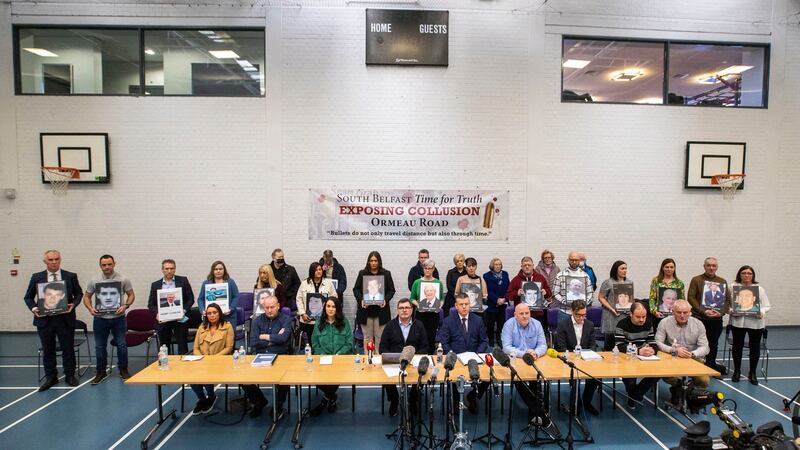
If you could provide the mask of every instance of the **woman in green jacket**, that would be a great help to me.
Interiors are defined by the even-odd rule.
[[[316,322],[312,337],[312,347],[315,354],[324,355],[345,355],[354,353],[353,336],[349,322],[344,319],[341,300],[332,296],[326,300],[324,307],[324,317]],[[319,416],[325,408],[330,412],[336,411],[338,385],[319,385],[318,389],[324,393],[322,401],[310,411],[311,416]]]

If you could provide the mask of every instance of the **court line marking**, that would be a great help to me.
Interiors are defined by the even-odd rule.
[[[19,398],[0,408],[0,412],[11,406],[38,392],[38,387],[31,392]]]
[[[150,418],[157,413],[157,408],[154,408],[149,414],[142,419],[132,428],[125,434],[114,443],[108,450],[113,450],[129,437],[132,433],[138,429]],[[175,396],[181,392],[181,388],[179,388],[165,400],[161,404],[162,407],[172,400]]]
[[[617,405],[617,408],[633,421],[638,427],[642,430],[652,439],[664,450],[669,450],[669,447],[668,447],[654,435],[643,425],[633,416],[626,410],[626,407],[624,407],[617,402],[613,400],[611,396],[606,392],[602,393],[610,400]]]
[[[652,399],[646,396],[645,400],[652,405],[655,405],[657,410],[659,411],[677,425],[684,431],[687,427],[673,416],[661,407],[656,405],[655,404]]]
[[[3,387],[0,387],[0,390],[29,390],[34,389],[38,391],[39,387],[37,386],[7,386]],[[49,389],[54,389],[54,390],[58,389],[62,390],[67,389],[72,389],[75,387],[69,386],[54,386]]]
[[[160,450],[171,438],[192,416],[192,414],[186,414],[186,416],[172,429],[168,435],[164,437],[154,449],[155,450]],[[215,392],[223,385],[219,384],[215,386],[214,391]]]
[[[82,387],[91,382],[91,380],[87,380],[78,386],[57,397],[44,405],[40,407],[23,417],[19,419],[11,424],[0,430],[0,434],[2,434],[8,430],[12,428],[18,424],[26,420],[32,416],[43,410],[52,404],[71,394],[75,392]]]
[[[785,414],[781,412],[762,402],[746,393],[734,387],[728,383],[721,380],[717,380],[718,382],[739,393],[768,409],[774,412],[786,420],[791,424],[791,418]]]
[[[774,390],[766,386],[762,383],[760,383],[759,386],[771,392],[779,397],[783,400],[789,400],[789,397],[785,396],[785,395]],[[792,403],[799,405],[798,401],[793,401]]]
[[[4,389],[20,389],[18,390],[32,389],[33,391],[23,396],[0,408],[0,412],[11,406],[37,392],[38,392],[39,387],[10,387],[8,388],[1,388]],[[59,388],[62,389],[71,389],[74,387],[52,387],[51,389]],[[64,380],[64,375],[58,378],[59,381]]]

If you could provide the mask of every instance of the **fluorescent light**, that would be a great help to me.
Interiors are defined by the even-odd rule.
[[[199,33],[205,35],[214,35],[215,33],[214,31],[200,30]]]
[[[145,48],[144,53],[148,55],[155,55],[155,51],[149,48]]]
[[[221,59],[237,59],[241,57],[238,54],[231,50],[213,50],[208,52],[216,58]]]
[[[586,60],[569,59],[569,60],[564,61],[562,65],[565,68],[567,68],[582,69],[592,61]]]
[[[646,97],[635,101],[635,103],[640,104],[662,104],[663,102],[663,98],[661,97]]]
[[[726,68],[716,74],[719,76],[724,77],[730,75],[740,74],[748,70],[753,68],[753,66],[738,65],[734,65]]]
[[[243,70],[249,72],[258,71],[258,68],[251,66],[249,67],[243,67]]]
[[[22,48],[25,50],[36,55],[44,57],[58,57],[58,55],[45,49],[41,48]]]
[[[645,73],[640,69],[632,68],[628,68],[616,73],[610,78],[615,81],[631,81],[644,75]]]
[[[236,62],[242,67],[253,67],[253,65],[247,60],[237,60]]]

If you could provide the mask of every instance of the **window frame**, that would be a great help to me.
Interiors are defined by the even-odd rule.
[[[740,109],[768,109],[771,44],[767,43],[691,40],[673,39],[657,39],[580,35],[563,34],[561,41],[561,54],[559,63],[561,74],[559,98],[562,104],[599,104],[622,105],[653,106],[688,107]],[[662,103],[640,103],[616,101],[590,102],[583,102],[563,99],[564,85],[564,40],[590,40],[643,43],[662,43],[664,50],[664,61],[662,81]],[[704,105],[668,104],[670,57],[670,48],[672,44],[693,45],[707,45],[737,47],[758,47],[764,49],[764,66],[762,84],[762,106],[742,106]]]

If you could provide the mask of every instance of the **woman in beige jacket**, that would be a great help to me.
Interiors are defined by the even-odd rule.
[[[229,322],[223,319],[222,309],[215,303],[211,303],[207,306],[204,319],[196,334],[193,351],[194,355],[224,355],[231,354],[233,350],[235,332]],[[198,401],[192,413],[194,415],[209,413],[213,408],[216,398],[213,384],[204,385],[194,384],[190,386],[198,397]]]

